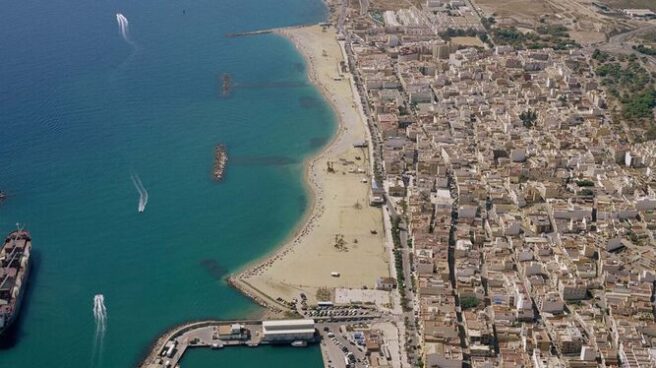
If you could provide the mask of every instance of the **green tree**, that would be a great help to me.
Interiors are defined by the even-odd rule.
[[[532,128],[537,120],[537,112],[533,111],[532,109],[528,109],[528,110],[521,113],[520,113],[519,117],[523,124],[526,128]]]
[[[463,309],[469,309],[474,308],[478,306],[480,302],[478,298],[474,296],[466,296],[461,299],[461,305]]]

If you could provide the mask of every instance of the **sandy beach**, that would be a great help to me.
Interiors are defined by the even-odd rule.
[[[368,149],[353,146],[366,140],[367,134],[362,115],[355,102],[350,73],[341,73],[340,64],[344,59],[334,27],[325,28],[317,26],[284,29],[275,31],[290,40],[304,56],[306,60],[308,76],[332,106],[339,124],[338,132],[332,142],[320,153],[306,163],[306,178],[312,198],[311,209],[288,241],[268,257],[250,265],[230,279],[233,285],[262,304],[272,307],[281,306],[275,299],[282,298],[289,301],[303,291],[311,301],[316,301],[316,291],[323,286],[332,289],[338,287],[355,288],[374,287],[376,279],[381,276],[389,276],[389,259],[384,247],[384,235],[382,209],[369,206],[370,166]],[[339,273],[339,277],[332,276],[333,271]]]

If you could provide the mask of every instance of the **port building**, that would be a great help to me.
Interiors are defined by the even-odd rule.
[[[263,341],[274,343],[286,343],[296,341],[309,341],[314,339],[315,333],[315,321],[312,319],[299,319],[297,320],[279,320],[263,321],[262,325]]]

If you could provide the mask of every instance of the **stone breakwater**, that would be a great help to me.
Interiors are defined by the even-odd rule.
[[[220,144],[215,147],[214,160],[213,170],[212,174],[214,179],[217,181],[223,181],[224,174],[228,159],[226,145]]]

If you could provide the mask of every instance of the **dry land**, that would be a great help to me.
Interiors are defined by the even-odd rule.
[[[465,46],[484,47],[484,45],[482,41],[477,37],[451,37],[451,42],[456,45]]]
[[[474,3],[482,9],[486,15],[493,15],[497,18],[502,19],[511,19],[520,24],[532,24],[541,16],[547,14],[553,14],[553,9],[548,1],[522,0],[475,0]]]
[[[656,2],[653,0],[602,0],[601,2],[615,8],[624,9],[646,8],[651,10],[656,11]]]
[[[306,175],[314,198],[312,209],[305,221],[290,240],[273,255],[261,262],[251,266],[231,279],[234,285],[261,302],[274,306],[278,297],[289,301],[303,291],[313,302],[319,288],[345,287],[350,288],[373,287],[378,276],[389,276],[389,261],[384,248],[382,209],[369,206],[369,179],[370,167],[367,149],[355,148],[354,144],[365,141],[367,134],[361,113],[355,103],[353,88],[349,74],[340,72],[340,63],[343,59],[343,53],[337,41],[335,29],[312,26],[283,30],[278,32],[293,42],[307,60],[309,76],[332,105],[339,122],[339,130],[335,138],[324,151],[308,163]],[[332,272],[339,272],[339,277],[331,276]]]

